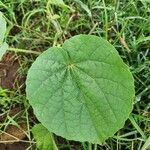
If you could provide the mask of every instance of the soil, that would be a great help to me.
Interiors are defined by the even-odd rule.
[[[0,133],[0,150],[25,150],[30,146],[32,147],[32,150],[35,150],[35,145],[30,145],[27,138],[25,132],[26,130],[27,132],[27,123],[21,117],[23,113],[23,111],[21,107],[17,106],[16,107],[10,110],[8,114],[2,115],[0,118],[0,123],[2,123],[7,119],[7,115],[14,118],[14,116],[18,118],[18,122],[19,127],[18,127],[14,125],[8,125],[5,131],[6,132]],[[32,111],[31,113],[31,118],[33,121],[37,121],[35,117],[32,117],[33,115]]]
[[[20,107],[16,107],[11,110],[10,111],[8,115],[11,117],[18,116],[16,117],[20,118],[18,125],[20,126],[10,125],[9,124],[5,130],[5,132],[1,133],[0,134],[0,150],[26,150],[30,145],[28,142],[28,140],[26,136],[25,131],[27,131],[27,124],[21,117],[21,116],[23,112],[21,108]],[[7,115],[6,114],[0,117],[0,123],[4,122],[7,118],[6,119]],[[32,150],[36,149],[35,148],[35,145],[32,145]]]
[[[18,142],[17,143],[9,144],[0,144],[0,150],[26,150],[29,146],[29,144],[28,143]]]
[[[27,125],[25,121],[20,119],[18,125],[19,123],[19,127],[18,127],[14,125],[8,125],[4,132],[2,133],[0,133],[0,150],[25,150],[30,146],[28,142],[24,143],[26,142],[20,142],[20,140],[26,140],[27,141],[25,131],[27,131]],[[0,62],[0,86],[5,89],[12,90],[14,90],[16,86],[16,79],[18,82],[18,78],[20,82],[21,81],[17,71],[18,71],[19,67],[20,67],[19,62],[19,58],[13,53],[7,53]],[[18,118],[22,113],[22,108],[17,106],[9,111],[9,116],[12,117],[18,115]],[[0,116],[0,123],[3,123],[7,118],[8,113]]]
[[[5,131],[6,132],[1,133],[0,136],[0,150],[25,150],[29,147],[29,143],[21,142],[20,141],[20,140],[25,141],[23,140],[28,141],[28,139],[26,137],[25,131],[27,131],[27,124],[26,122],[17,123],[19,124],[19,127],[18,127],[14,125],[8,125]],[[13,114],[15,112],[14,110]]]
[[[0,63],[0,85],[2,88],[11,90],[15,88],[15,82],[18,76],[17,73],[17,69],[18,71],[20,64],[19,66],[19,62],[17,56],[12,53],[9,53],[5,55]]]
[[[14,125],[9,125],[5,131],[5,133],[0,134],[0,139],[1,143],[3,141],[5,141],[3,142],[8,141],[8,144],[12,144],[13,142],[11,141],[15,141],[24,139],[26,136],[25,131],[27,131],[27,125],[24,121],[23,123],[20,123],[19,126],[20,127],[18,127]]]
[[[17,114],[21,113],[22,111],[21,107],[16,107],[12,109],[9,111],[9,116],[12,117],[16,115]],[[7,114],[3,114],[5,115],[1,115],[0,118],[0,123],[4,122],[7,116]]]
[[[21,119],[20,118],[20,123],[18,123],[19,127],[18,127],[14,125],[8,125],[5,131],[6,132],[0,133],[0,150],[26,150],[28,146],[29,148],[29,143],[21,142],[19,141],[21,140],[25,140],[25,138],[27,142],[25,131],[27,131],[27,123]],[[22,111],[20,107],[16,107],[11,110],[10,109],[9,116],[12,117],[17,116],[21,118]],[[6,114],[0,117],[0,123],[4,122],[6,119],[7,115]]]

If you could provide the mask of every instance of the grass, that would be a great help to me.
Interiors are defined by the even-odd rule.
[[[61,143],[59,137],[56,137],[56,143],[58,143],[58,147],[63,150],[67,149],[72,150],[76,149],[87,150],[145,150],[150,147],[150,0],[83,0],[82,2],[79,0],[63,0],[68,7],[58,4],[54,5],[50,3],[50,0],[6,0],[0,0],[0,9],[4,14],[8,24],[7,37],[7,41],[10,47],[9,50],[14,51],[16,56],[21,56],[20,65],[18,72],[21,77],[25,78],[29,67],[38,55],[45,50],[52,46],[59,46],[68,38],[81,33],[88,34],[92,34],[103,37],[115,46],[125,63],[129,65],[134,77],[135,81],[136,96],[134,102],[134,108],[130,117],[126,122],[123,128],[116,133],[114,137],[108,139],[103,146],[93,145],[86,143],[81,143],[71,142],[63,139]],[[28,149],[32,149],[32,144],[34,140],[31,134],[31,128],[35,122],[30,117],[30,107],[27,100],[25,98],[25,92],[20,90],[19,85],[16,89],[11,91],[0,89],[0,93],[5,101],[5,102],[1,107],[4,109],[3,114],[8,114],[10,108],[16,105],[21,106],[23,111],[22,116],[27,122],[27,129],[26,134],[29,140],[28,141],[30,144]],[[1,132],[10,124],[17,124],[17,118],[8,116],[4,123],[0,124]],[[25,86],[23,82],[23,87]]]

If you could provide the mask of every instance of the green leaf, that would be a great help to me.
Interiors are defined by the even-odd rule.
[[[3,19],[3,15],[0,11],[0,46],[3,41],[5,36],[6,28],[6,22],[4,18]]]
[[[141,150],[149,150],[150,148],[150,136],[149,136],[142,147]]]
[[[50,1],[49,2],[49,3],[63,8],[67,8],[71,10],[72,11],[74,11],[72,8],[65,4],[63,0],[52,0]]]
[[[26,84],[27,86],[26,90],[29,101],[34,110],[34,112],[40,122],[51,132],[70,140],[81,141],[88,141],[88,142],[101,144],[109,137],[111,137],[123,126],[125,121],[129,116],[132,109],[134,94],[134,81],[129,69],[123,62],[115,48],[105,40],[99,37],[91,35],[77,35],[66,41],[61,48],[54,47],[49,49],[39,56],[33,64],[28,72]]]
[[[61,4],[65,5],[64,4],[63,0],[51,0],[50,3],[59,5]]]
[[[0,60],[1,60],[3,56],[6,52],[6,51],[8,48],[7,42],[6,44],[5,42],[3,43],[5,37],[6,27],[6,22],[4,18],[3,19],[3,15],[0,11]]]
[[[54,142],[52,135],[45,127],[40,124],[36,124],[32,129],[32,132],[34,137],[36,141],[37,147],[39,150],[58,150]]]
[[[137,40],[137,44],[141,43],[142,42],[150,41],[150,36],[146,36],[148,37],[142,37]]]
[[[83,1],[77,0],[73,0],[76,2],[80,5],[82,9],[83,9],[87,12],[89,17],[91,18],[92,16],[92,14],[90,10],[87,5],[82,2]]]
[[[3,56],[6,52],[8,50],[8,46],[6,42],[5,42],[1,44],[0,47],[0,62]]]

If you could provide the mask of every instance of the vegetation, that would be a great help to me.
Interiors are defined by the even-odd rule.
[[[53,136],[58,149],[67,149],[71,150],[78,149],[89,150],[106,149],[111,150],[116,149],[120,150],[124,149],[131,150],[145,150],[149,148],[150,142],[150,61],[150,46],[149,42],[150,24],[150,0],[123,0],[125,1],[117,0],[89,0],[85,1],[75,0],[71,1],[67,0],[64,1],[60,0],[35,0],[31,1],[23,0],[0,0],[0,11],[4,13],[4,17],[7,22],[6,41],[9,46],[7,53],[3,58],[0,65],[1,88],[0,91],[0,105],[2,109],[0,111],[0,126],[1,132],[0,139],[0,143],[10,143],[20,141],[22,144],[27,143],[24,147],[24,149],[35,149],[37,141],[37,147],[40,147],[37,139],[35,135],[35,130],[32,130],[33,126],[38,123],[26,98],[25,87],[25,80],[28,71],[31,65],[39,54],[46,50],[50,47],[55,46],[59,47],[63,44],[65,40],[79,34],[90,34],[102,37],[109,41],[117,50],[124,61],[130,68],[135,80],[135,89],[136,93],[133,110],[129,118],[126,122],[123,128],[118,131],[114,136],[110,138],[102,145],[92,144],[85,142],[81,143],[77,142],[69,141],[57,136]],[[46,135],[50,138],[51,138],[51,135]],[[39,128],[43,128],[40,125]]]
[[[134,86],[134,80],[127,66],[123,62],[114,47],[105,40],[99,37],[91,35],[77,35],[65,41],[62,47],[53,47],[42,53],[32,65],[28,72],[26,83],[26,91],[27,97],[38,119],[49,131],[66,138],[70,140],[82,141],[83,142],[87,141],[92,143],[103,144],[107,138],[112,136],[117,130],[121,128],[131,112],[134,98],[135,97]]]

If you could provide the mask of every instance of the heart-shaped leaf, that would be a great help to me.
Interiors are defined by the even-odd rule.
[[[78,35],[66,41],[61,48],[54,47],[49,49],[38,57],[29,70],[26,83],[27,87],[26,92],[30,103],[34,110],[35,114],[41,123],[50,131],[67,139],[79,141],[88,141],[92,143],[102,143],[109,137],[113,136],[115,132],[121,128],[128,117],[132,109],[134,94],[134,81],[129,69],[123,62],[118,53],[113,46],[103,39],[92,35]]]

